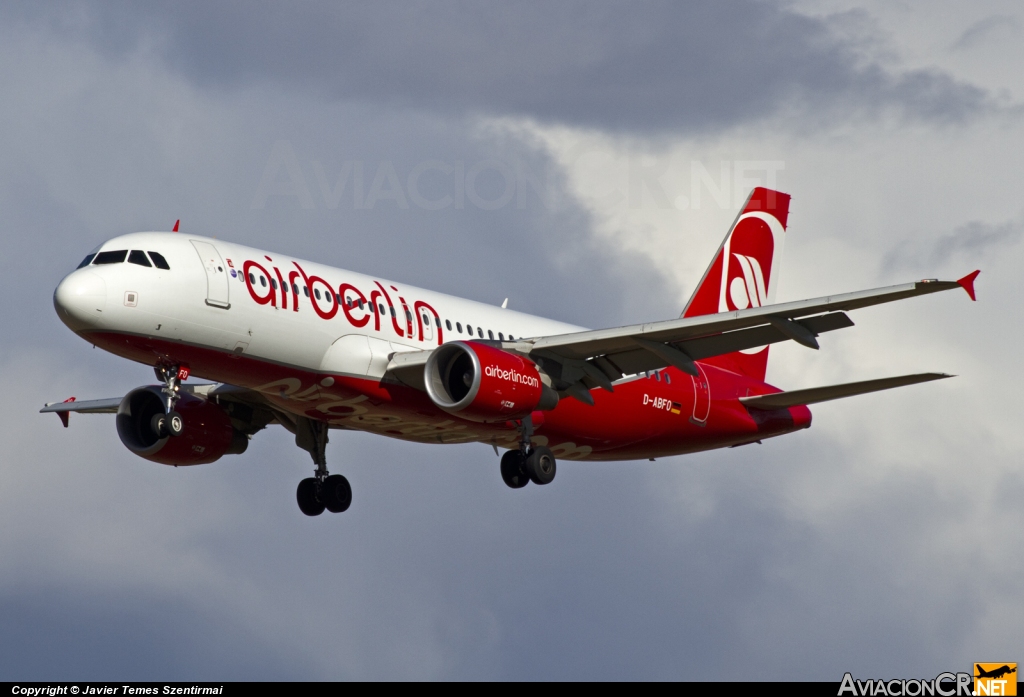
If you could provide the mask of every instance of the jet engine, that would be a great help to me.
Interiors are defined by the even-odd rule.
[[[542,382],[537,367],[526,358],[482,343],[458,341],[442,345],[433,351],[425,365],[424,374],[426,389],[432,401],[442,410],[465,419],[478,422],[499,422],[523,418],[535,410],[551,410],[558,404],[558,394]]]
[[[181,436],[160,436],[152,427],[153,416],[164,413],[164,397],[160,386],[146,386],[131,391],[121,400],[116,417],[117,430],[122,443],[135,454],[154,462],[171,465],[196,465],[214,462],[226,454],[239,454],[245,451],[249,441],[245,435],[233,428],[228,414],[217,404],[192,394],[183,393],[174,408],[181,416],[184,424]]]

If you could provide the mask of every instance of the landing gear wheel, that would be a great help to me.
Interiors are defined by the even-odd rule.
[[[348,509],[351,503],[352,495],[351,487],[346,477],[339,475],[331,475],[326,478],[321,486],[320,495],[320,499],[327,510],[333,513],[338,513],[343,512]]]
[[[151,429],[153,433],[159,439],[163,439],[169,435],[166,424],[167,424],[167,414],[159,413],[153,416],[150,423]]]
[[[525,470],[525,461],[526,459],[521,451],[517,449],[515,450],[510,450],[503,455],[501,459],[500,469],[502,478],[506,485],[514,489],[518,489],[523,487],[531,480]]]
[[[320,500],[317,495],[317,480],[314,478],[307,478],[300,481],[296,492],[297,500],[300,509],[306,516],[317,516],[323,513],[325,506]]]
[[[172,437],[176,437],[181,435],[183,431],[183,420],[180,414],[176,411],[172,410],[166,416],[165,427],[168,435]]]
[[[538,485],[542,485],[550,483],[555,477],[556,471],[556,465],[555,458],[552,452],[549,448],[542,446],[538,446],[529,453],[526,459],[526,465],[525,469],[529,474],[531,480]]]

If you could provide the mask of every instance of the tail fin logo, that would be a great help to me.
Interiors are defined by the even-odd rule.
[[[733,253],[733,257],[739,264],[742,270],[742,276],[734,276],[729,284],[729,298],[735,309],[746,309],[750,307],[759,307],[767,303],[767,291],[761,265],[755,257]]]
[[[741,216],[725,242],[721,258],[722,268],[718,312],[726,312],[764,306],[773,302],[778,262],[784,237],[784,228],[777,218],[763,211],[750,211]]]
[[[774,302],[789,211],[790,195],[760,187],[756,187],[719,248],[682,313],[682,317],[692,317],[745,310],[769,305]],[[706,362],[736,373],[764,380],[767,363],[768,347],[759,347],[704,360]]]

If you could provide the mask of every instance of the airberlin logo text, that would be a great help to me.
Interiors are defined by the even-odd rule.
[[[957,673],[947,672],[942,673],[932,680],[917,679],[867,680],[857,680],[848,672],[844,674],[837,696],[850,695],[856,697],[886,696],[891,697],[973,697],[971,685],[972,677],[970,673],[961,672]]]
[[[293,269],[281,269],[273,265],[273,260],[267,255],[267,264],[251,260],[244,261],[239,274],[229,259],[232,275],[244,282],[251,297],[258,304],[299,312],[300,306],[307,305],[324,321],[342,317],[352,326],[358,328],[367,327],[372,320],[374,332],[389,326],[397,336],[411,340],[441,344],[444,339],[439,315],[433,307],[421,300],[407,301],[394,285],[386,287],[378,281],[373,282],[375,287],[366,292],[350,283],[341,283],[336,286],[320,276],[307,274],[297,262],[292,262]]]
[[[514,370],[504,370],[493,365],[485,367],[484,373],[488,377],[492,377],[536,388],[541,385],[537,377],[522,374]]]

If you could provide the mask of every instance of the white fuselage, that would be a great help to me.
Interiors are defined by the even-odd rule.
[[[428,349],[454,340],[497,340],[577,332],[583,328],[444,294],[210,238],[172,233],[148,232],[121,236],[107,241],[97,251],[135,250],[160,253],[171,267],[167,270],[130,263],[90,264],[69,274],[55,290],[55,306],[63,322],[86,339],[107,333],[165,341],[223,352],[314,375],[325,371],[359,378],[380,379],[392,353]],[[275,373],[265,382],[246,380],[247,386],[275,396],[293,396],[310,392],[300,378],[283,378]],[[307,405],[284,399],[282,406],[301,413]],[[222,381],[229,376],[196,372],[197,376]],[[121,354],[153,364],[151,360],[127,352]]]

